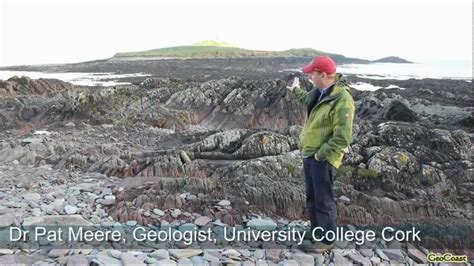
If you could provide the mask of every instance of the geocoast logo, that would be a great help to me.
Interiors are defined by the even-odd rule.
[[[437,262],[456,263],[466,263],[468,260],[466,255],[454,255],[450,253],[439,254],[429,253],[427,256],[427,261],[433,263]]]

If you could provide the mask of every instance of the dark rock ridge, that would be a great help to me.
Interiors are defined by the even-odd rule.
[[[45,95],[54,93],[62,91],[74,90],[78,90],[81,86],[73,86],[72,84],[68,83],[55,79],[31,79],[25,76],[19,77],[15,76],[5,81],[0,80],[0,98],[15,96],[28,95]]]
[[[472,124],[474,107],[472,101],[472,86],[470,82],[459,80],[419,79],[399,80],[373,80],[352,76],[347,78],[351,82],[366,82],[384,88],[374,92],[368,91],[359,91],[353,90],[353,94],[359,105],[357,110],[361,116],[369,115],[371,120],[388,115],[390,120],[407,121],[419,121],[440,127],[462,128],[472,132]],[[394,85],[400,87],[386,89],[389,85]],[[388,114],[389,108],[395,108],[390,114]],[[404,106],[408,107],[411,111],[407,110]]]
[[[299,69],[304,65],[308,64],[312,60],[313,56],[296,56],[294,57],[268,57],[224,58],[192,59],[169,59],[138,58],[126,59],[114,58],[77,63],[56,65],[31,65],[0,67],[0,70],[25,71],[56,72],[112,73],[121,74],[128,74],[143,73],[159,78],[176,78],[188,81],[207,81],[232,76],[237,76],[242,77],[248,80],[277,79],[282,77],[282,72],[288,72],[295,69]],[[346,57],[338,54],[333,54],[333,58],[338,65],[345,64],[366,64],[371,62],[367,60]],[[143,81],[143,77],[123,77],[118,80],[128,82],[137,84]]]

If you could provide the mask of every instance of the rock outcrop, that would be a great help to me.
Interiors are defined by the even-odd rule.
[[[55,93],[70,90],[74,90],[75,86],[69,83],[60,80],[54,79],[31,79],[25,76],[19,77],[15,76],[5,81],[0,80],[0,98],[16,96],[27,95],[43,95]]]
[[[291,74],[284,79],[250,80],[234,77],[204,81],[186,81],[178,79],[147,79],[139,85],[126,85],[102,88],[81,88],[70,85],[24,79],[12,79],[0,84],[11,84],[3,92],[0,108],[0,164],[76,174],[98,175],[107,181],[107,190],[95,196],[89,194],[83,198],[99,204],[114,221],[124,222],[131,221],[144,225],[188,217],[183,213],[197,213],[230,225],[241,224],[243,215],[250,212],[296,220],[306,218],[303,168],[297,144],[307,110],[284,88],[293,79]],[[335,187],[339,224],[367,225],[424,222],[447,224],[451,222],[469,223],[471,219],[473,157],[471,129],[457,126],[470,109],[464,98],[473,93],[464,90],[465,84],[456,81],[455,85],[462,88],[457,95],[460,105],[451,105],[450,97],[437,100],[438,89],[429,87],[432,81],[428,80],[427,87],[420,91],[395,89],[367,92],[353,91],[357,109],[353,140],[344,159],[344,165],[338,171]],[[71,215],[79,211],[73,203],[60,209]],[[217,199],[226,199],[233,203],[232,209],[218,203]],[[441,114],[434,111],[439,105],[449,112]],[[37,208],[36,214],[43,214],[54,210]],[[304,89],[311,86],[305,78],[301,76]],[[418,81],[400,81],[403,85],[418,84]],[[80,191],[96,190],[86,184]],[[455,93],[446,88],[445,93]]]

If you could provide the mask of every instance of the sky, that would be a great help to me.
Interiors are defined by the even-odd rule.
[[[312,48],[326,52],[342,54],[351,57],[373,60],[388,56],[398,56],[416,62],[451,60],[463,60],[472,61],[472,50],[473,2],[469,0],[421,0],[375,1],[371,0],[357,1],[340,0],[286,1],[281,0],[201,1],[180,0],[168,1],[139,1],[117,0],[50,1],[0,0],[0,66],[31,64],[70,63],[109,58],[118,52],[139,51],[173,46],[188,45],[207,39],[229,42],[243,48],[259,50],[284,50],[294,48]]]

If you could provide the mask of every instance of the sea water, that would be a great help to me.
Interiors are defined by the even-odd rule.
[[[14,76],[26,76],[32,79],[37,79],[41,78],[48,79],[58,79],[64,81],[69,82],[75,85],[96,86],[112,86],[124,84],[131,84],[128,82],[122,82],[117,80],[121,78],[134,77],[142,77],[151,76],[148,74],[140,73],[126,74],[104,73],[92,73],[70,72],[65,73],[59,72],[46,72],[24,71],[0,71],[0,80],[6,80]]]
[[[461,60],[455,61],[435,61],[409,64],[401,63],[381,63],[359,64],[345,64],[338,66],[338,72],[345,74],[354,74],[361,78],[378,79],[396,79],[401,80],[413,78],[418,79],[428,78],[443,79],[459,79],[471,82],[473,76],[472,61],[466,60]],[[151,75],[142,73],[125,74],[105,73],[90,73],[70,72],[66,73],[56,72],[10,71],[0,71],[0,79],[5,80],[13,76],[27,76],[33,79],[44,78],[53,78],[62,80],[77,85],[100,86],[111,86],[123,84],[130,84],[127,82],[119,81],[120,78],[133,77],[145,77]],[[350,85],[358,90],[370,90],[385,89],[366,83],[359,82]],[[299,69],[288,69],[285,71],[302,71]],[[386,88],[393,88],[393,85]]]
[[[403,63],[382,63],[360,64],[346,64],[338,67],[338,72],[345,74],[355,74],[361,77],[375,79],[408,79],[412,78],[419,79],[427,78],[444,79],[461,79],[471,81],[473,76],[472,61],[466,60],[450,61],[432,61],[420,63],[407,64]]]

